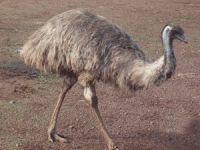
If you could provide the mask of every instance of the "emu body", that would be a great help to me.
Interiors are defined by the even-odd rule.
[[[145,58],[144,54],[137,46],[127,34],[115,25],[108,21],[103,17],[94,15],[88,12],[76,11],[72,10],[59,15],[53,18],[31,36],[29,41],[25,45],[21,53],[26,63],[46,72],[54,72],[63,75],[70,72],[70,73],[79,74],[82,72],[88,72],[94,75],[95,79],[101,80],[106,82],[111,81],[116,85],[125,88],[124,81],[118,81],[120,80],[128,80],[127,74],[132,70],[136,68],[134,65],[145,65]]]
[[[162,37],[164,49],[164,55],[154,62],[149,62],[146,58],[144,54],[129,36],[120,28],[101,16],[98,16],[86,11],[76,10],[71,10],[58,15],[51,19],[43,26],[34,33],[25,44],[21,52],[21,55],[26,64],[33,66],[43,71],[56,73],[60,75],[64,78],[63,86],[51,119],[48,131],[48,137],[50,141],[58,140],[63,142],[67,141],[56,133],[56,122],[60,108],[66,94],[77,81],[84,89],[84,97],[94,112],[99,123],[99,127],[102,132],[105,139],[107,141],[108,149],[117,149],[107,131],[103,123],[98,107],[98,101],[95,89],[95,82],[98,81],[109,82],[122,89],[128,90],[129,91],[141,89],[148,86],[151,83],[158,83],[167,79],[170,78],[174,71],[176,66],[175,56],[172,47],[172,42],[177,36],[179,40],[184,40],[183,31],[179,26],[169,25],[165,26],[162,32]]]

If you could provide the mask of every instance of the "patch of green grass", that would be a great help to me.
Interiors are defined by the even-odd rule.
[[[1,140],[0,144],[0,148],[6,150],[19,150],[19,148],[21,144],[24,140],[25,139],[23,139],[18,136],[14,134],[15,135],[8,135],[0,136],[0,140]]]
[[[137,43],[138,42],[147,42],[145,43],[154,42],[158,42],[160,40],[159,37],[155,36],[155,37],[149,34],[140,34],[142,33],[138,34],[137,36],[137,34],[133,36],[130,37]]]
[[[6,70],[17,73],[25,74],[31,77],[36,77],[39,73],[39,71],[31,68],[27,66],[20,60],[14,60],[16,61],[5,62],[1,62],[0,65],[0,69],[5,70]]]
[[[1,124],[0,129],[0,149],[13,150],[17,150],[21,148],[23,144],[37,139],[33,139],[41,134],[39,131],[41,126],[45,126],[47,124],[47,120],[43,119],[44,115],[40,115],[44,112],[44,109],[40,109],[35,105],[29,105],[20,102],[16,100],[15,103],[10,103],[11,100],[0,100],[0,120]]]
[[[148,34],[139,34],[141,35],[136,35],[132,38],[133,40],[145,54],[147,57],[148,59],[149,57],[151,61],[152,60],[156,59],[161,55],[163,51],[162,50],[162,46],[161,39],[158,37],[152,37],[152,35]]]
[[[195,42],[195,43],[200,41],[200,37],[195,35],[193,35],[195,36],[191,35],[188,40],[190,41],[188,42],[192,41]]]
[[[27,109],[27,107],[21,103],[15,103],[13,104],[9,102],[11,101],[7,100],[0,100],[0,109],[1,107],[0,111],[3,117],[4,116],[6,120],[9,116],[15,117],[13,118],[18,119],[19,119],[23,117],[23,115]]]
[[[38,81],[44,84],[44,83],[46,84],[50,83],[54,80],[56,79],[56,75],[52,74],[45,74],[35,69],[25,65],[21,60],[17,60],[13,61],[4,63],[0,63],[0,69],[5,70],[11,71],[11,72],[23,74],[28,76],[34,78],[38,79]]]
[[[43,84],[48,84],[53,82],[54,80],[55,82],[56,76],[55,74],[49,74],[39,73],[37,77],[38,81]]]

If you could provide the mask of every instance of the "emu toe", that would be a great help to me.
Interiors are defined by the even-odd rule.
[[[66,143],[67,141],[67,139],[62,136],[55,133],[51,133],[49,134],[48,135],[48,140],[52,142],[58,141],[62,143]]]
[[[115,145],[115,144],[111,142],[110,144],[109,142],[108,149],[109,150],[118,150],[120,149],[116,146]]]

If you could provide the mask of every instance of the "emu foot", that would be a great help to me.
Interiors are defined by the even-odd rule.
[[[116,145],[112,142],[111,141],[108,145],[108,150],[119,150],[117,146],[114,146]]]
[[[67,139],[62,136],[57,134],[54,132],[49,132],[48,135],[48,140],[52,142],[58,141],[62,143],[66,143],[67,141]]]

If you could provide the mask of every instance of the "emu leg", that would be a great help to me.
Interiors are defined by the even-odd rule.
[[[54,142],[56,140],[60,142],[67,142],[67,140],[63,137],[62,137],[56,133],[56,125],[58,116],[61,106],[66,94],[76,82],[76,80],[72,78],[65,78],[63,82],[62,88],[60,93],[59,96],[58,100],[53,113],[51,119],[48,129],[48,139],[52,142]]]
[[[93,85],[87,85],[84,89],[84,96],[86,100],[90,105],[91,106],[94,113],[98,121],[98,126],[101,131],[102,132],[105,139],[107,143],[107,145],[109,150],[118,150],[118,149],[114,144],[104,124],[98,108],[98,100],[96,95],[95,86]]]

